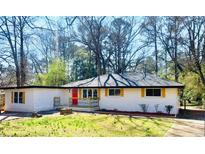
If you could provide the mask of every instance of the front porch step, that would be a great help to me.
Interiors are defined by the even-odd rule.
[[[69,105],[57,105],[59,106],[54,106],[54,109],[60,109],[65,108],[69,108]]]
[[[73,110],[74,111],[85,111],[90,112],[94,111],[99,110],[99,106],[91,107],[77,106],[70,106],[69,108]]]

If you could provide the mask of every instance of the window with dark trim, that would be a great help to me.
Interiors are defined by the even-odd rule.
[[[109,96],[120,96],[121,90],[119,89],[109,89]]]
[[[14,103],[18,103],[18,92],[14,92]]]
[[[92,89],[88,89],[88,97],[91,98],[92,96]]]
[[[83,98],[87,98],[87,89],[83,89]]]
[[[149,88],[151,89],[146,89],[146,96],[161,96],[161,89],[153,89]]]
[[[97,93],[97,89],[94,89],[93,92],[93,98],[97,98],[98,94]]]
[[[13,99],[14,103],[20,103],[20,104],[24,103],[23,100],[23,92],[14,92],[14,101]]]
[[[97,89],[83,89],[83,97],[84,99],[89,98],[97,98],[98,97],[98,93]]]
[[[19,103],[23,103],[23,92],[19,92]]]

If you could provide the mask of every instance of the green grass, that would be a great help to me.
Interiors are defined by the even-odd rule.
[[[0,123],[0,136],[20,136],[24,137],[29,136],[53,136],[58,137],[62,136],[65,137],[69,137],[73,136],[76,137],[81,136],[92,137],[99,137],[103,136],[107,137],[118,136],[164,136],[167,131],[172,125],[172,119],[166,118],[140,118],[142,117],[134,118],[130,118],[126,116],[101,115],[90,114],[75,113],[75,114],[64,116],[50,116],[39,118],[28,118],[20,119],[9,121],[4,121]]]

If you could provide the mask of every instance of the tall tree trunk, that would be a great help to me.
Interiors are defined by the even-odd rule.
[[[97,74],[99,77],[102,73],[101,66],[101,60],[99,54],[99,52],[96,56],[96,62]]]
[[[167,51],[165,51],[165,77],[167,80],[168,76],[168,71],[167,58]]]
[[[20,71],[18,61],[16,56],[14,59],[14,61],[16,69],[15,73],[16,77],[16,83],[17,87],[21,86],[20,73]]]
[[[155,53],[155,72],[157,76],[158,74],[158,54],[157,41],[157,31],[156,22],[155,20],[154,31],[154,39]]]
[[[179,76],[178,71],[178,62],[177,49],[177,41],[175,37],[175,49],[174,54],[175,54],[174,58],[175,56],[174,60],[175,58],[174,62],[175,66],[174,64],[175,70],[175,81],[178,82],[178,76],[179,78],[178,74]]]
[[[177,37],[178,39],[177,32],[177,19],[175,16],[174,21],[175,21],[174,28],[174,52],[175,56],[174,54],[175,59],[174,57],[175,61],[175,81],[178,82],[178,76],[179,78],[178,69],[178,65],[177,67],[178,63],[178,54],[177,56],[178,52],[177,50],[179,49],[177,49],[178,43]]]
[[[19,17],[20,31],[20,64],[21,70],[20,68],[21,80],[21,86],[23,86],[25,84],[26,80],[26,59],[24,49],[24,40],[23,35],[24,37],[23,30],[24,26],[23,24],[22,17]]]

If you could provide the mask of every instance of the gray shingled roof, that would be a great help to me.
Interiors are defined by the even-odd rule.
[[[155,75],[146,73],[146,75],[143,73],[127,73],[123,74],[109,74],[103,75],[96,77],[88,79],[75,82],[72,82],[65,85],[62,87],[183,87],[183,85],[179,83],[172,81],[170,81],[163,79],[160,78]]]

